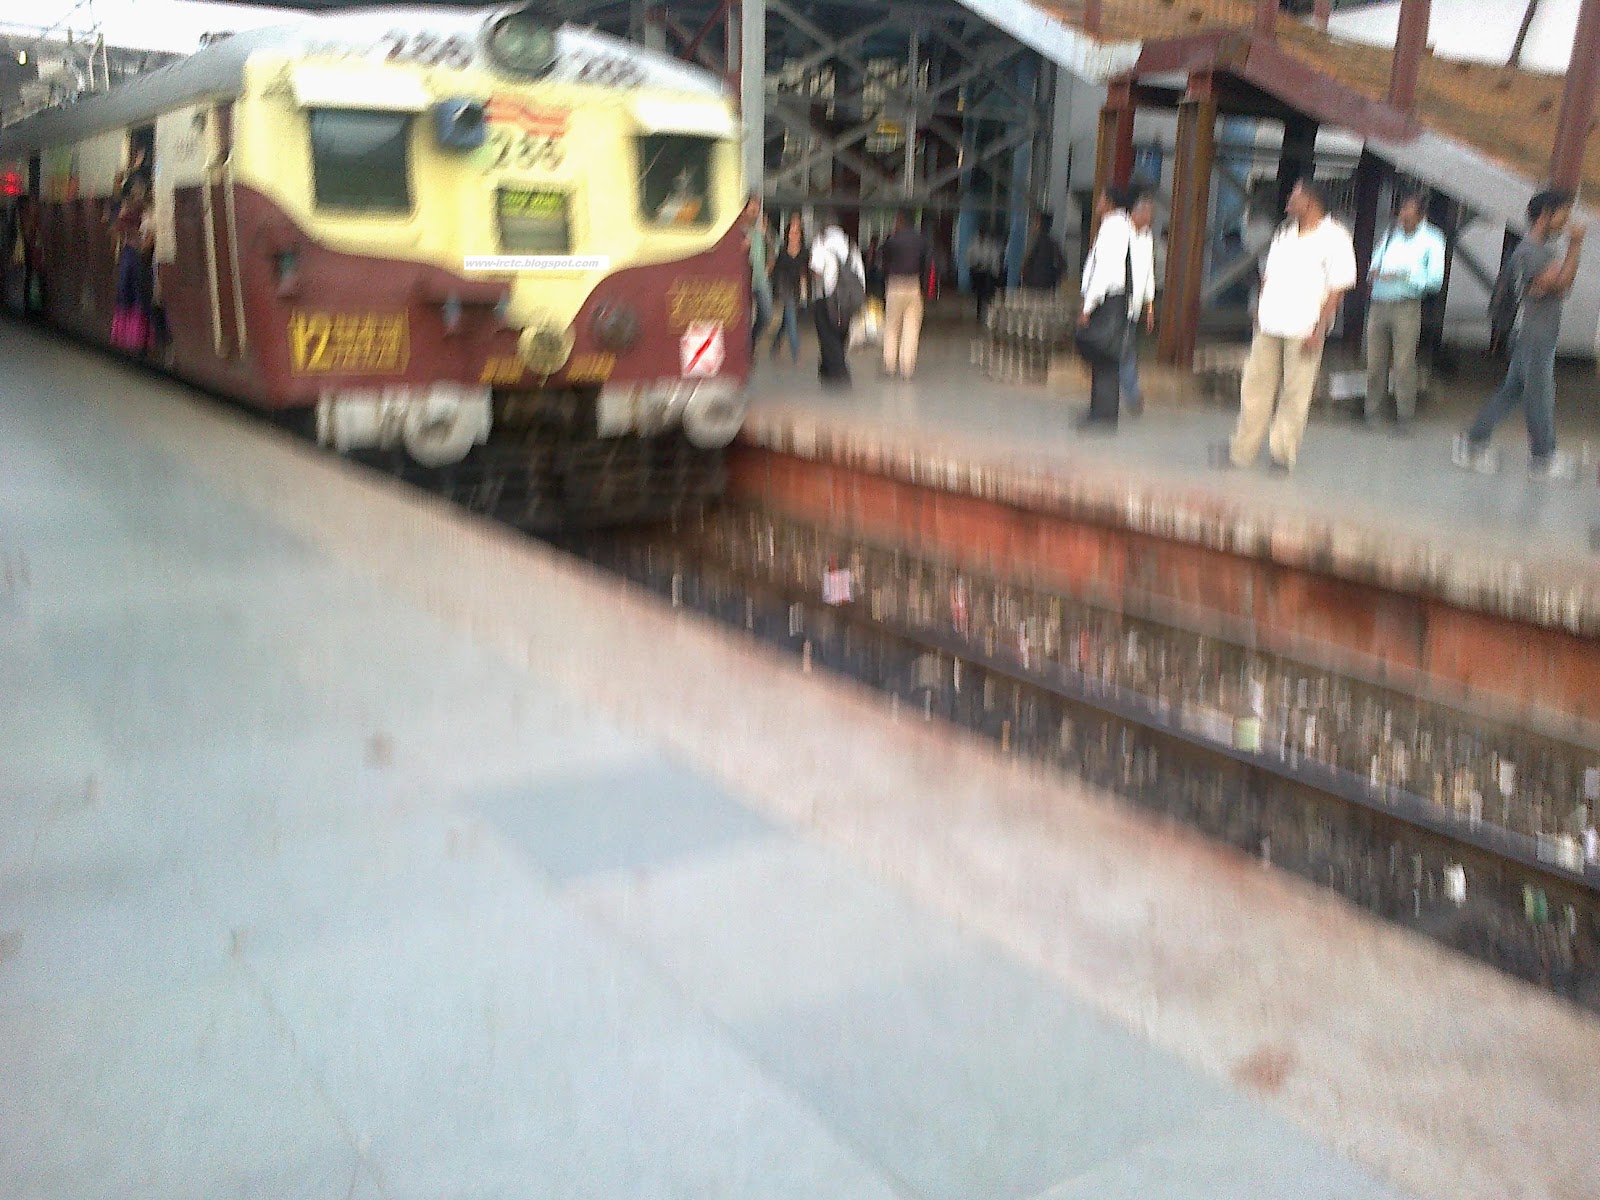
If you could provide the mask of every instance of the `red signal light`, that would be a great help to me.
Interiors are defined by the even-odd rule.
[[[0,183],[0,193],[7,197],[15,197],[21,195],[21,182],[20,175],[16,172],[7,172]]]

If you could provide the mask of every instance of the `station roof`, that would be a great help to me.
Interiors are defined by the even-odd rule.
[[[1384,47],[1341,40],[1289,16],[1280,19],[1275,49],[1248,43],[1256,12],[1253,0],[1102,0],[1101,42],[1133,42],[1140,47],[1135,72],[1143,76],[1179,69],[1204,57],[1208,41],[1223,48],[1223,69],[1234,70],[1287,103],[1318,117],[1317,106],[1333,107],[1339,123],[1359,134],[1404,140],[1385,104],[1393,53]],[[1535,183],[1546,179],[1565,77],[1496,65],[1446,60],[1427,54],[1420,67],[1416,119],[1423,128],[1463,143]],[[1028,7],[1081,34],[1084,8],[1083,0],[1032,0]],[[1600,139],[1590,135],[1584,173],[1585,193],[1600,194]],[[1233,33],[1231,45],[1218,36]]]

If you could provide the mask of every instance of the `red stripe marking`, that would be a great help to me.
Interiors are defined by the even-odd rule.
[[[691,371],[697,366],[701,358],[712,345],[718,336],[714,331],[707,339],[703,345],[691,357],[686,372]]]

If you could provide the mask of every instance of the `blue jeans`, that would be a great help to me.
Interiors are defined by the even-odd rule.
[[[1514,344],[1508,372],[1502,385],[1485,403],[1467,432],[1468,441],[1475,447],[1486,446],[1499,422],[1519,403],[1523,406],[1532,458],[1538,461],[1549,460],[1557,449],[1554,425],[1554,365],[1556,345],[1548,340],[1519,337]]]
[[[1136,411],[1143,406],[1143,398],[1138,375],[1138,351],[1137,326],[1128,329],[1123,356],[1119,368],[1120,391],[1123,404]]]
[[[794,360],[798,362],[800,354],[800,335],[798,321],[798,297],[785,297],[782,303],[781,323],[774,332],[771,351],[775,355],[782,341],[787,337]]]
[[[761,337],[772,315],[773,301],[771,291],[766,288],[753,289],[752,349],[758,346]]]

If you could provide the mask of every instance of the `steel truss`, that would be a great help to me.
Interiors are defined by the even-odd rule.
[[[956,213],[1015,214],[1046,200],[1057,70],[1040,56],[955,0],[555,0],[554,13],[675,54],[727,77],[740,93],[747,126],[746,169],[772,206],[790,210],[830,206],[850,214],[905,206],[952,224]],[[760,85],[742,66],[760,50]],[[749,133],[759,116],[760,139]]]

